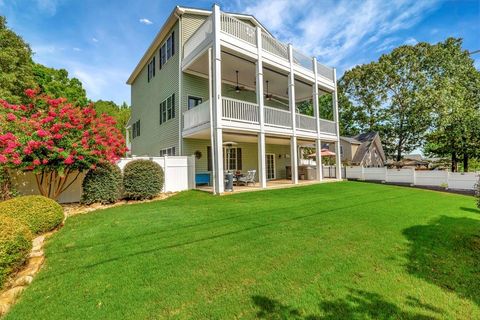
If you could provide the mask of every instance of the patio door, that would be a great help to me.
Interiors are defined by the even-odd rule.
[[[269,153],[267,153],[266,156],[266,179],[269,180],[275,179],[275,154]]]

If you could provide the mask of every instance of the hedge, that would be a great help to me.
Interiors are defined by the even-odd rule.
[[[122,178],[121,171],[118,166],[110,164],[102,164],[95,169],[89,170],[83,181],[82,187],[83,191],[82,195],[81,202],[85,204],[90,204],[98,202],[104,204],[116,202],[121,196]]]
[[[476,185],[476,194],[477,206],[480,210],[480,177],[479,175],[479,179]]]
[[[150,160],[138,159],[140,160],[134,160],[126,164],[123,177],[124,195],[125,199],[134,199],[139,200],[152,198],[159,194],[162,190],[164,182],[164,173],[162,167],[158,164]]]
[[[42,196],[34,195],[27,196],[23,196],[11,199],[0,203],[0,216],[8,216],[19,220],[27,225],[33,234],[38,234],[52,230],[60,224],[64,218],[63,209],[58,203],[51,199]]]
[[[32,235],[29,229],[25,224],[18,220],[7,216],[0,216],[0,288],[2,287],[9,274],[14,271],[25,262],[26,258],[32,247]]]

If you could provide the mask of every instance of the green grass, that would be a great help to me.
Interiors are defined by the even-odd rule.
[[[117,207],[70,218],[65,227],[50,239],[46,248],[46,264],[5,319],[10,319],[310,319],[480,319],[480,213],[475,207],[472,197],[407,188],[355,182],[342,182],[279,190],[248,193],[217,197],[201,192],[185,192],[164,201]]]

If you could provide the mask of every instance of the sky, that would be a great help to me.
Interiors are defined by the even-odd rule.
[[[336,68],[339,77],[347,70],[359,64],[371,62],[400,45],[421,42],[436,43],[450,37],[460,37],[464,39],[464,48],[470,51],[480,50],[480,0],[449,1],[417,0],[244,0],[216,0],[223,11],[251,13],[280,40],[289,43],[311,56],[316,56],[319,62]],[[90,99],[112,100],[118,103],[125,101],[130,105],[130,88],[125,82],[173,9],[176,5],[207,9],[212,7],[213,1],[123,0],[0,0],[0,14],[7,17],[8,26],[27,41],[34,52],[34,60],[47,66],[66,69],[70,75],[81,80]],[[474,55],[476,68],[480,70],[480,53]]]

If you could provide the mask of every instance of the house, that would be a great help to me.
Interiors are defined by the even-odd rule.
[[[386,157],[383,149],[381,140],[378,132],[367,132],[369,133],[364,133],[351,137],[340,137],[340,150],[342,163],[356,166],[371,167],[383,167],[386,163]],[[329,144],[328,148],[333,151],[335,146]]]
[[[196,173],[210,176],[215,193],[222,193],[224,189],[224,172],[256,170],[256,178],[260,187],[265,188],[268,180],[287,178],[287,169],[291,172],[291,183],[298,183],[298,149],[304,145],[316,145],[319,155],[321,143],[338,141],[338,114],[336,98],[336,69],[322,65],[314,58],[305,55],[290,45],[279,41],[252,15],[222,12],[217,4],[210,11],[176,6],[133,71],[127,82],[131,87],[132,116],[127,126],[131,138],[129,142],[132,155],[162,156],[195,155]],[[332,95],[334,119],[321,119],[318,110],[318,97],[327,94]],[[315,116],[310,116],[297,112],[297,105],[307,102],[314,107]],[[315,179],[322,180],[321,170],[317,167]]]

